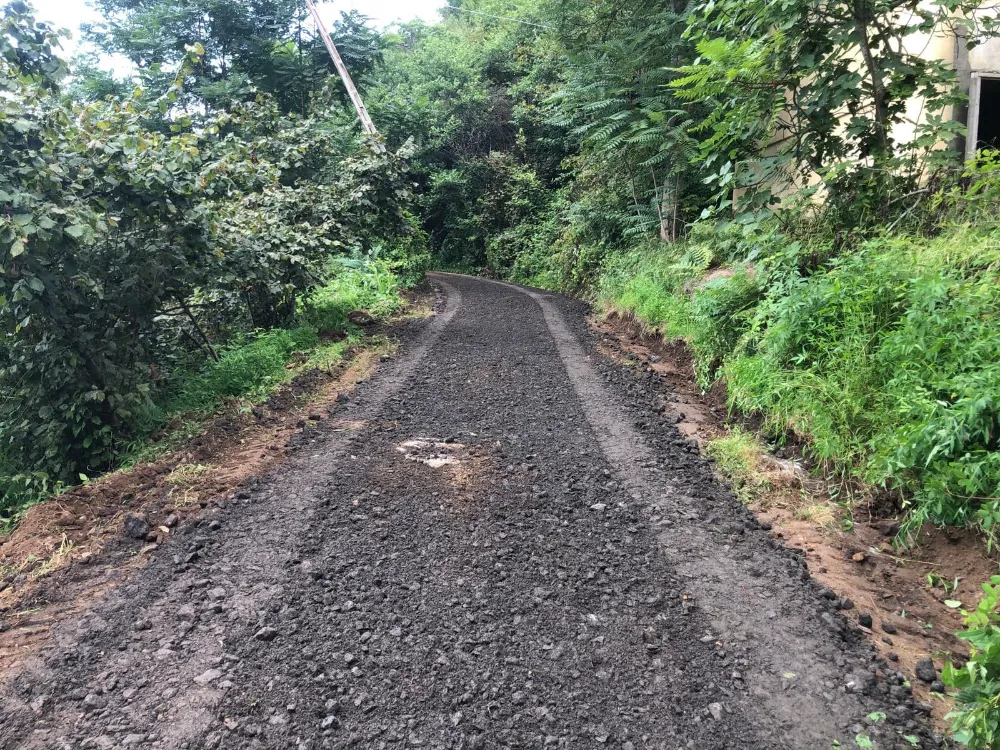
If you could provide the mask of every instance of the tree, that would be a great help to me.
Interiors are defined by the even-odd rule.
[[[184,83],[201,63],[202,46],[192,45],[178,65],[172,85],[158,98],[139,90],[125,98],[76,103],[59,92],[66,68],[53,51],[59,40],[48,26],[36,22],[22,3],[14,3],[0,15],[0,267],[0,328],[6,337],[0,355],[0,458],[49,482],[109,468],[122,443],[135,435],[177,360],[215,356],[204,322],[221,331],[290,325],[299,301],[319,285],[331,256],[368,253],[375,243],[409,230],[403,210],[410,196],[399,156],[350,137],[333,122],[283,118],[273,100],[263,97],[193,120],[177,111]],[[0,490],[11,478],[0,475]]]
[[[976,17],[977,4],[948,0],[926,3],[915,0],[833,0],[819,4],[806,0],[775,3],[765,0],[703,0],[692,8],[688,35],[697,42],[698,60],[679,69],[683,77],[671,84],[684,100],[710,102],[715,111],[694,130],[707,134],[697,157],[712,169],[712,178],[727,208],[734,192],[741,193],[739,214],[746,218],[768,212],[777,200],[773,189],[783,171],[805,186],[810,172],[820,176],[832,202],[874,208],[912,189],[925,170],[955,157],[946,147],[963,128],[948,117],[951,108],[963,101],[953,72],[941,61],[921,56],[918,37]],[[893,138],[894,128],[908,121],[907,105],[915,96],[922,101],[922,118],[916,125],[916,138],[904,143]]]
[[[296,112],[305,117],[311,110],[313,98],[324,94],[325,85],[335,70],[300,0],[252,0],[245,2],[222,0],[94,0],[106,21],[84,27],[88,38],[106,52],[121,54],[129,58],[140,72],[156,74],[160,70],[172,75],[183,60],[185,48],[197,42],[202,45],[206,53],[191,71],[193,80],[186,90],[214,108],[226,108],[233,102],[251,100],[258,90],[272,95],[283,112]],[[383,45],[380,35],[369,27],[366,18],[355,11],[343,14],[333,26],[332,34],[359,85],[381,57]],[[81,73],[97,80],[90,87],[96,87],[101,74],[81,68]],[[343,101],[345,96],[338,82],[332,90]]]
[[[677,240],[687,222],[698,216],[703,198],[700,167],[691,163],[698,146],[688,130],[689,124],[705,114],[702,107],[685,104],[668,85],[676,76],[671,69],[694,59],[693,44],[684,38],[687,0],[666,2],[560,4],[560,32],[569,54],[565,85],[558,91],[556,121],[567,126],[581,141],[584,163],[604,174],[612,190],[620,196],[625,226],[640,231],[654,226],[662,240]]]

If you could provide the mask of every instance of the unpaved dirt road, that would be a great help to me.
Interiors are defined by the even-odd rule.
[[[597,352],[578,302],[477,279],[440,274],[433,277],[442,292],[436,317],[404,334],[401,352],[333,414],[282,470],[232,499],[223,511],[183,528],[150,565],[106,596],[85,618],[56,630],[52,646],[5,679],[0,697],[0,748],[599,748],[683,750],[853,747],[860,732],[881,748],[935,747],[904,684],[848,626],[833,597],[810,582],[800,557],[778,545],[712,476],[711,468],[656,410],[661,387],[651,374],[616,364]],[[873,727],[872,710],[888,715]]]

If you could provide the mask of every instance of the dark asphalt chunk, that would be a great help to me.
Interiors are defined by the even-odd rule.
[[[865,714],[889,702],[867,649],[839,625],[837,607],[802,579],[800,562],[774,545],[675,432],[652,412],[654,383],[580,348],[588,346],[580,306],[548,296],[534,300],[516,289],[464,277],[442,276],[450,305],[427,329],[412,333],[400,359],[335,410],[295,461],[225,511],[225,522],[209,533],[207,521],[185,529],[149,568],[113,593],[75,629],[59,633],[56,648],[4,689],[0,747],[117,747],[124,743],[161,748],[599,748],[728,749],[849,747],[862,730],[882,748],[907,747],[894,726],[862,727]],[[338,420],[360,424],[354,431],[334,431]]]

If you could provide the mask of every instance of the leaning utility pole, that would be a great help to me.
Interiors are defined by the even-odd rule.
[[[364,132],[369,135],[376,135],[377,131],[371,119],[347,69],[328,33],[326,28],[318,12],[313,0],[305,0],[306,4],[316,23],[318,30],[359,117]]]

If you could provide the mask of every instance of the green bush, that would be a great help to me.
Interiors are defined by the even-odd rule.
[[[331,264],[331,280],[317,289],[308,300],[300,302],[297,327],[240,334],[218,351],[218,360],[207,359],[193,351],[175,365],[160,396],[135,412],[130,428],[135,439],[116,447],[116,464],[127,465],[150,451],[150,436],[176,419],[197,419],[213,411],[225,399],[263,400],[277,386],[293,375],[285,366],[295,353],[308,354],[312,357],[339,357],[349,341],[321,346],[321,334],[353,328],[347,318],[348,313],[362,308],[378,319],[400,310],[399,281],[384,261],[359,262],[342,261]],[[17,457],[0,454],[0,528],[11,525],[29,505],[63,490],[67,483],[53,480],[45,471],[25,471],[18,466]]]
[[[198,105],[184,85],[202,64],[202,44],[172,50],[180,58],[157,95],[140,88],[122,99],[80,103],[59,92],[66,68],[57,55],[58,35],[34,19],[25,3],[11,3],[0,9],[0,98],[5,103],[0,125],[0,322],[6,337],[0,352],[0,449],[12,462],[15,476],[45,474],[52,481],[74,482],[81,472],[95,474],[115,466],[121,446],[141,437],[140,429],[163,399],[162,385],[179,363],[212,357],[214,348],[230,344],[226,357],[246,359],[230,367],[253,380],[272,367],[279,345],[264,344],[237,355],[230,345],[243,332],[294,327],[299,303],[322,283],[330,257],[368,257],[376,244],[411,241],[405,215],[413,182],[403,175],[403,155],[346,134],[335,112],[324,111],[307,120],[282,117],[275,103],[263,97],[220,108]],[[248,387],[221,369],[216,372],[220,395]]]
[[[354,310],[364,310],[375,318],[383,318],[398,311],[403,303],[399,295],[399,280],[384,261],[340,261],[331,263],[329,281],[315,290],[306,300],[301,301],[297,315],[299,327],[240,335],[220,352],[218,361],[209,361],[192,368],[180,368],[170,389],[173,393],[160,408],[160,419],[189,411],[202,412],[213,409],[224,398],[243,398],[255,400],[265,397],[276,385],[288,378],[285,366],[294,353],[307,353],[316,348],[324,334],[346,331],[353,327],[347,316]]]
[[[744,269],[739,269],[728,276],[720,276],[697,287],[693,293],[691,303],[691,342],[696,358],[696,375],[705,386],[709,384],[722,360],[735,351],[750,327],[756,307],[762,296],[762,290],[753,275]]]
[[[688,276],[687,270],[680,263],[676,250],[645,247],[623,253],[615,253],[606,259],[598,285],[598,297],[606,305],[633,313],[640,322],[670,338],[686,338],[690,334],[692,321],[689,301],[680,291]]]
[[[640,322],[667,337],[686,339],[694,351],[698,378],[707,386],[720,362],[734,350],[748,329],[762,291],[753,273],[741,265],[731,266],[709,280],[702,282],[694,276],[718,260],[733,260],[737,254],[732,247],[723,246],[714,251],[709,240],[703,237],[671,247],[644,247],[627,253],[612,255],[605,264],[599,287],[599,296],[606,305],[633,313]]]
[[[992,576],[990,582],[983,585],[984,594],[974,612],[963,612],[966,628],[956,635],[970,644],[970,657],[966,664],[959,668],[948,662],[942,672],[942,680],[950,687],[957,688],[955,708],[949,715],[955,740],[973,750],[993,750],[1000,745],[1000,615],[996,612],[1000,601],[1000,576]]]
[[[398,278],[400,284],[407,286],[415,284],[421,279],[431,263],[428,235],[422,228],[417,217],[407,211],[404,215],[405,224],[400,236],[393,241],[385,241],[377,243],[371,254],[371,258],[383,263],[383,270],[390,272]]]
[[[402,304],[399,294],[400,280],[390,269],[389,261],[341,261],[334,264],[331,279],[301,303],[298,318],[305,324],[322,333],[329,331],[343,330],[348,327],[348,313],[357,310],[364,310],[374,317],[385,317],[398,311]]]
[[[631,311],[650,328],[688,341],[694,351],[698,377],[706,387],[718,373],[725,379],[731,406],[764,417],[765,428],[780,436],[790,432],[804,438],[810,453],[829,473],[895,489],[909,513],[904,532],[915,532],[925,523],[979,526],[992,544],[1000,516],[1000,231],[958,225],[934,237],[872,238],[837,256],[824,238],[796,242],[771,231],[736,238],[731,231],[713,235],[697,228],[687,243],[615,253],[604,264],[598,292],[607,307]]]
[[[757,308],[752,326],[756,334],[746,351],[728,359],[723,369],[731,404],[746,412],[764,414],[775,431],[789,429],[809,439],[813,455],[833,470],[850,473],[871,453],[869,442],[887,421],[887,406],[883,400],[887,371],[877,354],[882,338],[899,315],[906,270],[893,247],[872,244],[851,255],[836,259],[825,269],[807,276],[797,274],[770,288],[766,300]]]
[[[186,377],[186,382],[175,398],[171,399],[166,408],[167,413],[187,411],[204,411],[212,408],[223,398],[260,398],[284,378],[286,364],[293,351],[305,352],[315,347],[319,340],[315,328],[303,327],[298,329],[269,331],[254,337],[244,337],[221,352],[218,361],[208,363],[200,374]]]
[[[996,267],[971,273],[959,268],[934,269],[919,275],[912,282],[906,302],[906,312],[899,324],[887,335],[879,354],[890,374],[885,390],[892,397],[892,428],[879,438],[876,456],[884,461],[877,469],[914,490],[909,527],[917,530],[923,522],[964,525],[978,522],[992,544],[1000,519],[1000,312],[1000,274]]]

